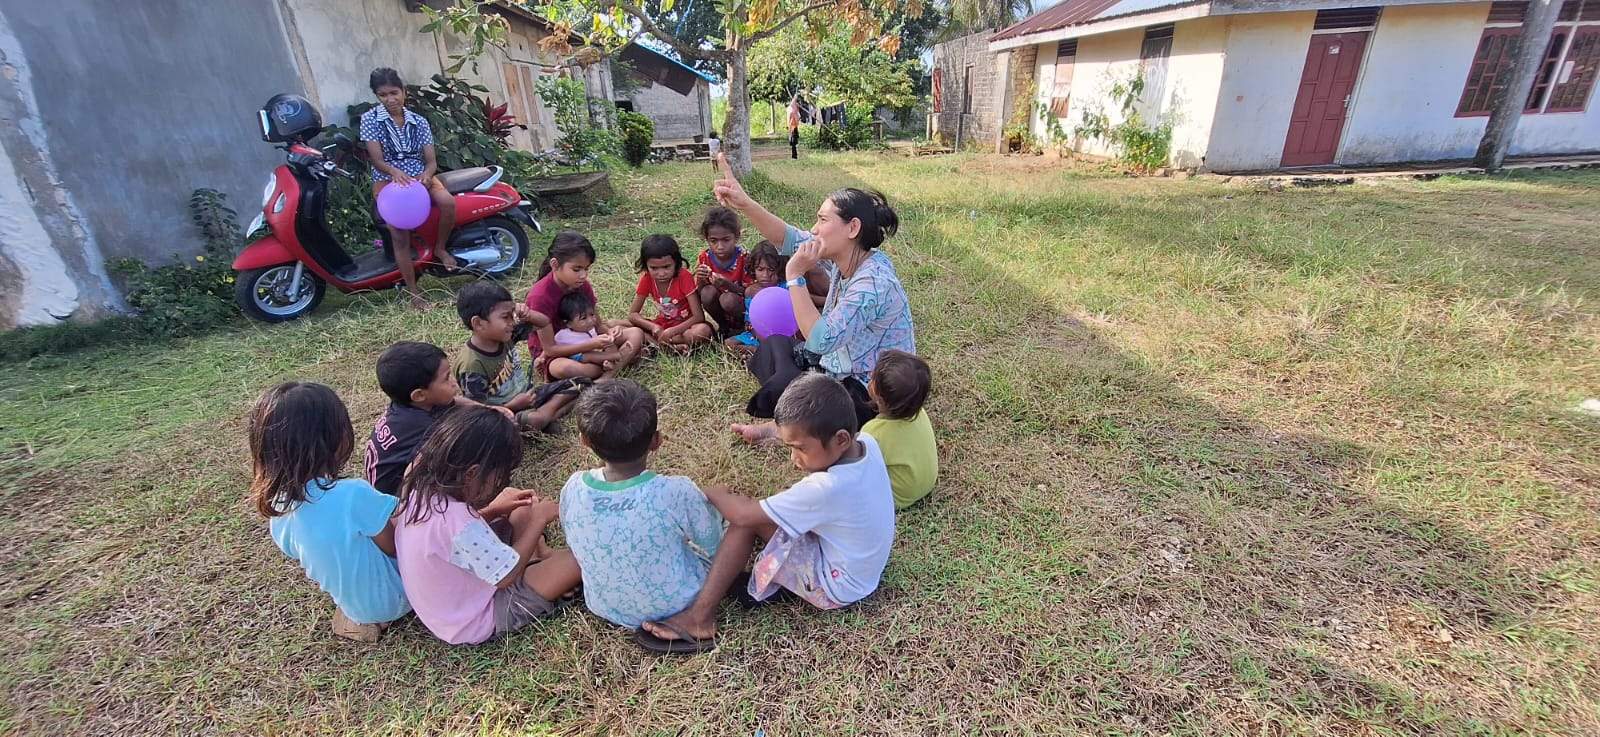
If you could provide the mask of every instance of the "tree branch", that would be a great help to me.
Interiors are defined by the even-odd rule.
[[[814,11],[836,4],[838,0],[822,0],[813,3],[779,22],[769,29],[757,33],[750,36],[746,43],[746,47],[753,45],[758,42],[774,35],[791,23],[805,16]]]
[[[721,50],[695,48],[683,43],[673,35],[661,28],[639,7],[626,0],[607,0],[601,7],[617,6],[639,22],[643,30],[668,45],[684,59],[690,59],[715,62],[728,62],[729,51]]]

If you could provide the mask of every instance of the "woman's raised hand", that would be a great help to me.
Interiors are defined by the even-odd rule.
[[[713,193],[717,201],[723,205],[735,210],[743,211],[749,207],[753,202],[742,186],[734,177],[726,160],[725,154],[719,152],[716,158],[720,174],[713,186]]]

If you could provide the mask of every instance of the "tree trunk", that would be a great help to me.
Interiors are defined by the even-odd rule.
[[[777,127],[777,110],[775,101],[769,101],[769,110],[771,114],[771,124],[769,129],[773,135],[776,135]]]
[[[727,65],[728,79],[728,105],[722,135],[722,147],[734,176],[742,180],[752,172],[749,105],[746,50],[741,43],[730,44],[731,56]]]
[[[1508,84],[1499,89],[1496,96],[1491,102],[1491,113],[1474,162],[1488,171],[1498,171],[1501,167],[1544,58],[1561,2],[1557,0],[1533,0],[1528,4]]]

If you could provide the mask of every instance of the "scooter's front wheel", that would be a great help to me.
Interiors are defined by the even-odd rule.
[[[487,244],[497,252],[497,259],[492,263],[482,265],[483,273],[494,278],[501,278],[518,268],[524,261],[530,249],[527,237],[521,226],[506,217],[492,217],[484,220],[489,236]]]
[[[326,283],[308,270],[300,269],[298,286],[294,285],[298,264],[286,264],[242,271],[236,276],[235,302],[247,316],[260,321],[272,323],[289,321],[313,311],[325,297]]]

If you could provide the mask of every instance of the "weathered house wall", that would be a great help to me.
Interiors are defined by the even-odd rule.
[[[245,222],[259,205],[260,186],[282,155],[260,139],[255,112],[272,94],[304,93],[319,107],[327,124],[346,124],[348,105],[374,99],[367,85],[373,67],[395,67],[408,82],[425,83],[446,66],[455,42],[419,32],[425,16],[407,11],[406,0],[169,0],[146,2],[0,0],[0,115],[11,124],[0,126],[0,328],[53,323],[69,317],[92,318],[124,307],[105,263],[123,256],[154,262],[193,255],[203,248],[186,207],[192,190],[204,187],[222,191]],[[533,130],[514,132],[511,144],[531,150],[552,147],[558,136],[553,119],[532,88],[537,77],[554,73],[554,59],[537,48],[545,27],[508,10],[511,29],[506,50],[493,49],[462,75],[487,87],[494,102],[510,101],[512,113]],[[571,72],[582,79],[592,98],[610,99],[610,75],[604,63]]]
[[[200,246],[187,210],[189,193],[206,186],[226,192],[235,208],[246,212],[258,201],[260,183],[277,160],[277,152],[261,143],[254,112],[272,93],[300,88],[274,0],[170,0],[161,3],[88,0],[0,0],[0,50],[4,55],[0,87],[0,148],[0,293],[0,327],[47,324],[72,315],[92,317],[120,307],[120,298],[106,275],[105,260],[129,255],[153,261],[197,252]]]
[[[947,144],[954,142],[959,129],[964,145],[973,140],[983,147],[994,139],[999,130],[995,126],[1000,100],[995,84],[996,69],[995,56],[988,48],[988,39],[995,31],[988,29],[934,46],[933,67],[940,80],[938,107],[933,115],[933,133]]]
[[[658,143],[691,140],[696,136],[705,136],[712,128],[709,84],[703,80],[697,80],[691,94],[681,95],[669,87],[650,81],[627,97],[634,110],[650,118],[655,125],[654,141]]]

